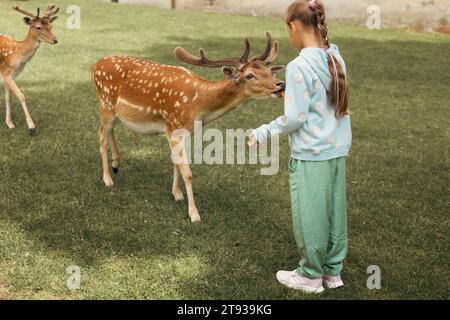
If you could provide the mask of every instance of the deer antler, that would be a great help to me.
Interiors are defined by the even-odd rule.
[[[267,40],[267,45],[265,51],[261,56],[256,59],[258,60],[265,61],[268,57],[271,52],[272,48],[272,37],[270,33],[271,32],[266,32]]]
[[[48,5],[46,11],[44,15],[44,18],[50,18],[59,12],[59,7],[55,7],[57,6],[53,4],[49,4],[51,5]]]
[[[266,32],[267,40],[267,44],[266,48],[264,52],[261,56],[257,56],[251,59],[251,61],[261,61],[268,65],[275,61],[278,57],[279,53],[279,43],[278,41],[274,41],[273,45],[272,42],[272,37],[270,32]]]
[[[240,58],[227,59],[219,60],[211,60],[207,58],[205,54],[204,49],[199,49],[200,57],[196,57],[188,52],[184,49],[180,47],[177,47],[174,52],[177,59],[183,62],[193,65],[205,67],[209,67],[214,68],[214,67],[235,66],[239,66],[248,62],[248,58],[250,53],[250,43],[248,39],[245,39],[245,50],[243,54]]]
[[[19,6],[15,5],[17,6],[13,6],[12,9],[18,12],[30,17],[34,19],[35,18],[39,16],[39,9],[38,7],[37,15],[35,15],[32,13],[22,9]]]
[[[274,41],[274,45],[268,57],[264,61],[266,65],[270,65],[272,63],[278,58],[279,54],[279,43],[278,41]]]

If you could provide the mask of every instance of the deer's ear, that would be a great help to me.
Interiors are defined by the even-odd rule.
[[[26,25],[30,26],[32,23],[32,19],[29,17],[24,17],[23,20]]]
[[[57,17],[59,16],[55,16],[51,18],[50,19],[51,24],[52,23],[59,18]]]
[[[284,71],[285,70],[285,66],[281,65],[277,66],[273,66],[270,68],[273,74],[278,74]]]
[[[226,77],[232,80],[236,80],[238,79],[237,72],[237,68],[233,67],[227,67],[226,66],[222,67],[222,69],[223,72]]]

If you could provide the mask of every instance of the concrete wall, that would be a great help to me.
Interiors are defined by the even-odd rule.
[[[118,3],[133,4],[142,4],[160,7],[165,8],[171,8],[171,1],[169,0],[117,0],[120,2]]]
[[[404,27],[408,26],[419,27],[426,29],[435,29],[440,25],[450,22],[450,0],[323,0],[328,9],[328,15],[329,19],[348,22],[361,23],[365,23],[370,14],[367,13],[367,8],[372,5],[376,5],[380,7],[381,11],[381,19],[383,27]],[[264,16],[271,15],[283,15],[286,8],[291,2],[291,0],[176,0],[177,8],[182,9],[198,9],[212,11],[252,15],[260,15]],[[169,8],[171,4],[171,0],[119,0],[119,2],[128,3],[144,3]]]

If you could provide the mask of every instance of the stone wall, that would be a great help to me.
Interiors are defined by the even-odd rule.
[[[380,7],[382,27],[404,27],[408,26],[419,27],[423,29],[435,29],[450,22],[450,0],[323,0],[328,9],[328,17],[333,20],[356,23],[365,23],[370,15],[367,11],[369,6],[375,5]],[[176,6],[180,9],[196,9],[237,14],[258,15],[264,16],[273,15],[282,16],[286,8],[291,2],[291,0],[176,0]],[[126,3],[141,3],[163,7],[167,8],[171,8],[171,0],[119,0],[119,2]]]

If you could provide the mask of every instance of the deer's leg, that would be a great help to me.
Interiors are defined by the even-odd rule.
[[[180,148],[180,141],[172,140],[169,134],[169,141],[171,146],[172,154],[176,156],[177,160],[175,164],[184,181],[188,199],[189,214],[190,218],[193,223],[202,221],[195,203],[193,188],[193,180],[192,171],[191,171],[184,147]]]
[[[6,85],[5,87],[5,91],[6,109],[6,118],[5,122],[9,129],[14,129],[15,127],[15,126],[12,120],[11,109],[11,92],[10,88]]]
[[[23,110],[25,114],[26,120],[30,135],[35,135],[36,133],[36,129],[33,121],[29,112],[28,108],[26,104],[26,100],[24,95],[19,88],[15,82],[12,77],[8,76],[4,78],[5,82],[9,88],[16,96],[20,102],[22,106]]]
[[[118,173],[120,165],[120,154],[118,149],[114,131],[114,126],[111,130],[109,137],[109,142],[111,150],[112,156],[112,169],[114,173]]]
[[[184,196],[181,190],[180,185],[180,173],[177,165],[174,165],[174,175],[173,184],[172,193],[175,199],[175,201],[182,201],[184,200]]]
[[[184,181],[188,198],[189,214],[190,218],[193,223],[202,221],[201,220],[201,219],[197,208],[195,202],[193,190],[193,178],[191,170],[189,164],[180,164],[182,165],[178,165],[178,168]]]
[[[114,115],[108,113],[106,114],[102,114],[101,117],[102,124],[99,132],[100,150],[102,160],[103,172],[103,180],[107,188],[113,186],[113,181],[109,169],[108,157],[107,153],[108,141],[110,135],[113,128],[114,120]]]

